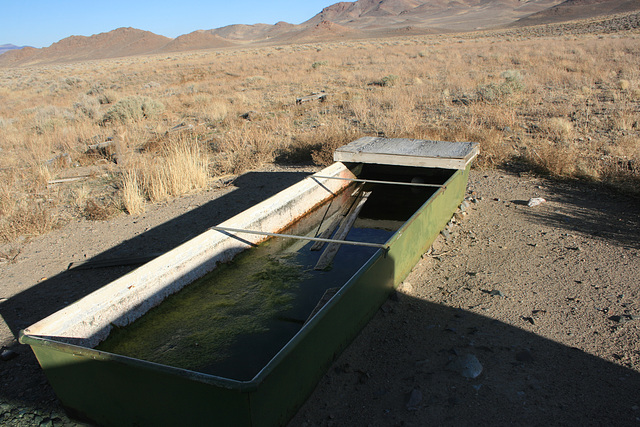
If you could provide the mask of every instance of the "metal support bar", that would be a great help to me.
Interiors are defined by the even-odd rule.
[[[347,181],[368,183],[397,185],[416,186],[429,187],[442,188],[446,186],[438,184],[418,183],[398,182],[394,181],[390,181],[372,180],[364,179],[348,178],[333,176],[327,176],[311,175],[310,178],[315,178],[332,179],[343,180]]]
[[[261,231],[241,229],[232,228],[226,227],[214,226],[209,229],[224,232],[245,233],[250,234],[263,235],[268,236],[289,238],[301,240],[318,241],[330,243],[346,244],[348,245],[363,246],[384,249],[385,251],[389,249],[387,245],[374,243],[353,241],[342,240],[325,238],[293,235],[289,234],[275,233]]]

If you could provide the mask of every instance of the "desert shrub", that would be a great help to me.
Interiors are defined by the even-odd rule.
[[[203,118],[207,121],[214,122],[221,122],[227,117],[229,109],[228,103],[224,101],[220,100],[214,100],[202,107]]]
[[[625,79],[622,79],[617,82],[617,86],[619,90],[625,91],[629,89],[630,87],[630,83],[629,81]]]
[[[0,117],[0,129],[7,128],[12,122],[12,120],[10,119],[6,119],[2,117]]]
[[[394,86],[399,77],[396,75],[388,75],[381,78],[383,79],[373,81],[368,85],[384,87],[389,87]]]
[[[507,70],[501,75],[504,80],[498,84],[494,83],[478,86],[476,93],[479,100],[490,102],[496,101],[504,97],[523,90],[524,86],[521,74],[516,70]]]
[[[70,122],[73,121],[74,116],[72,112],[66,109],[54,106],[39,107],[35,112],[34,123],[35,121],[34,129],[37,134],[41,135],[49,133],[56,129],[64,126],[66,122]]]
[[[145,118],[151,118],[161,113],[164,109],[164,105],[160,102],[148,97],[133,96],[122,99],[115,103],[105,114],[103,118],[103,123],[112,122],[127,123],[141,120]]]
[[[100,103],[97,98],[90,97],[86,95],[83,95],[80,100],[74,103],[73,107],[75,111],[91,119],[97,119],[99,112],[99,107]]]
[[[316,69],[320,67],[328,65],[328,61],[317,61],[313,63],[311,65],[313,69]]]
[[[97,97],[99,104],[103,105],[107,105],[115,103],[117,99],[117,97],[116,93],[110,90],[105,90],[100,93]]]
[[[48,204],[41,202],[30,202],[23,199],[18,201],[12,200],[9,202],[10,206],[6,206],[0,214],[0,242],[8,242],[13,240],[19,236],[30,235],[38,235],[46,233],[55,228],[58,224],[51,208]]]
[[[626,159],[640,163],[640,138],[635,137],[630,135],[626,135],[616,140],[615,143],[607,147],[608,154],[621,158]]]
[[[541,128],[548,133],[551,138],[557,142],[566,142],[573,138],[575,133],[573,125],[568,119],[561,117],[551,117],[553,118],[545,119],[541,124]]]
[[[524,158],[535,169],[541,173],[559,177],[571,177],[575,175],[579,157],[579,153],[574,146],[562,143],[557,143],[547,140],[541,139],[529,142]]]
[[[524,85],[523,80],[521,73],[517,70],[507,70],[502,73],[501,76],[504,80],[501,85],[503,93],[508,94],[521,91],[524,89]]]
[[[76,77],[67,77],[62,80],[67,86],[71,87],[77,87],[81,86],[84,82],[84,80],[80,78]]]
[[[120,209],[117,205],[113,200],[97,200],[88,199],[83,211],[83,214],[87,219],[97,221],[102,221],[107,220],[115,216],[120,213]]]

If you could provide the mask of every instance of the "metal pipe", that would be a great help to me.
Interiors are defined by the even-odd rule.
[[[275,233],[261,231],[241,229],[232,228],[226,227],[214,226],[209,229],[224,232],[229,232],[253,234],[260,235],[289,238],[301,240],[317,241],[329,243],[334,243],[379,248],[385,250],[385,251],[389,249],[387,245],[374,243],[353,241],[334,239],[315,237],[293,235],[289,234]]]
[[[347,181],[368,183],[383,184],[401,185],[412,186],[433,187],[437,188],[441,188],[445,187],[444,185],[423,183],[414,183],[402,182],[390,181],[372,180],[364,179],[350,178],[331,176],[327,176],[311,175],[310,178],[315,178],[332,179],[343,180]]]

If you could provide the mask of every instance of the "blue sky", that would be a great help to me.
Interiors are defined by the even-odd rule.
[[[339,0],[284,0],[268,1],[251,0],[211,1],[189,0],[158,0],[154,1],[122,0],[101,1],[55,0],[23,0],[19,1],[0,2],[0,45],[9,43],[20,46],[27,45],[37,47],[45,47],[71,35],[81,35],[86,36],[109,31],[121,27],[133,27],[169,37],[175,37],[200,29],[211,29],[233,24],[250,24],[261,23],[272,24],[281,21],[298,24],[307,20],[326,7]]]

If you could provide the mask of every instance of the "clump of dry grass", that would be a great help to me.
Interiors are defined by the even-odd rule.
[[[112,200],[96,200],[90,199],[87,200],[83,210],[83,214],[87,219],[97,221],[105,221],[115,216],[122,211],[116,202]]]
[[[48,204],[41,201],[29,202],[24,199],[13,205],[11,211],[4,214],[0,220],[0,241],[7,242],[11,241],[20,236],[33,236],[46,233],[57,227],[57,222],[52,210]]]
[[[122,199],[125,210],[131,215],[138,215],[145,212],[146,201],[140,187],[137,172],[134,168],[134,170],[125,171],[123,175],[122,192]]]
[[[208,158],[199,145],[197,140],[181,139],[171,142],[160,149],[158,153],[147,155],[140,159],[124,173],[122,186],[125,209],[132,214],[140,213],[144,208],[144,199],[154,202],[166,200],[173,197],[177,197],[206,187],[209,179]]]

